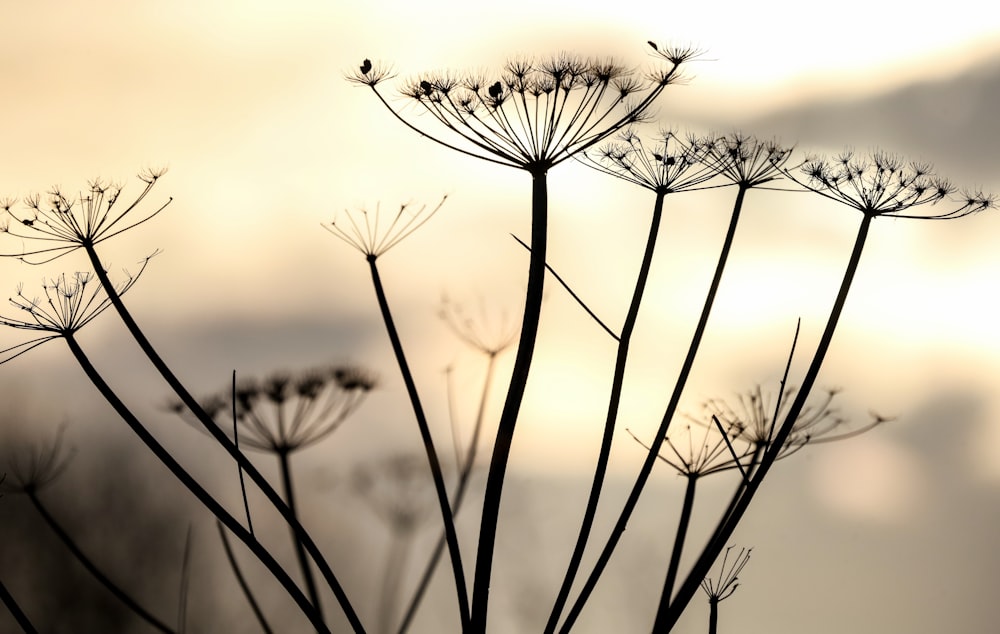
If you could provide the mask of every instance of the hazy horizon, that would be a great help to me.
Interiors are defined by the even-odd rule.
[[[303,480],[318,505],[347,496],[329,482],[350,471],[346,463],[418,446],[409,408],[377,311],[364,258],[320,227],[347,209],[446,203],[434,219],[381,260],[382,274],[439,441],[449,442],[445,368],[456,371],[460,425],[470,420],[483,365],[435,316],[443,293],[471,303],[487,293],[492,304],[517,312],[527,257],[510,236],[528,237],[527,176],[437,148],[395,121],[368,90],[342,78],[368,57],[393,64],[402,80],[427,70],[496,68],[509,55],[569,52],[616,57],[640,68],[650,64],[646,41],[687,43],[706,51],[690,68],[690,81],[667,89],[657,112],[661,126],[777,136],[801,154],[880,147],[935,164],[958,186],[1000,191],[1000,124],[988,109],[1000,81],[1000,46],[988,15],[966,17],[980,5],[960,0],[930,20],[923,12],[858,3],[830,11],[825,24],[790,3],[590,8],[570,3],[512,3],[503,10],[468,4],[243,3],[146,4],[110,0],[85,7],[42,4],[0,7],[4,99],[0,101],[0,200],[61,187],[74,194],[97,176],[140,189],[133,175],[145,168],[169,167],[145,204],[171,203],[159,217],[100,248],[114,275],[162,248],[126,301],[164,356],[197,395],[217,391],[236,371],[244,377],[338,360],[362,363],[381,376],[381,386],[348,424],[304,461]],[[1000,270],[993,237],[1000,227],[996,212],[951,223],[877,221],[818,388],[840,386],[844,415],[863,422],[871,409],[896,421],[842,445],[812,447],[782,464],[737,538],[758,549],[734,598],[723,606],[723,631],[771,632],[776,611],[789,631],[935,634],[946,629],[977,634],[1000,617],[985,592],[999,583],[996,501],[1000,480],[1000,309],[992,296]],[[858,219],[844,209],[800,204],[793,194],[752,192],[707,338],[681,410],[693,414],[702,401],[778,383],[798,317],[804,321],[800,351],[812,348],[845,263]],[[512,460],[511,517],[508,547],[538,539],[537,557],[564,566],[558,523],[578,521],[610,381],[611,342],[550,277],[538,355]],[[616,437],[612,469],[616,496],[634,474],[640,453],[624,426],[644,437],[659,420],[721,239],[732,196],[725,191],[668,197],[660,250],[630,363],[623,428]],[[611,323],[621,322],[652,200],[646,193],[571,163],[551,171],[551,263]],[[159,473],[56,341],[0,367],[12,417],[30,421],[41,438],[65,421],[83,475],[122,452],[135,451],[137,482]],[[161,411],[167,393],[109,312],[80,334],[97,365],[166,439],[221,486],[230,486],[202,437]],[[640,567],[648,548],[666,558],[657,530],[673,526],[679,479],[663,467],[649,493],[673,498],[647,501],[595,612],[579,631],[603,631],[618,614],[634,615],[640,632],[654,592],[636,580],[661,574]],[[496,631],[522,631],[554,590],[544,574],[533,580],[512,562],[499,571]],[[5,259],[0,264],[4,292],[38,293],[41,278],[88,265],[75,255],[37,268]],[[349,553],[378,546],[373,520],[359,528],[331,527],[329,547],[353,570]],[[106,497],[63,494],[61,504],[87,535]],[[679,632],[703,632],[704,606],[699,595]],[[218,551],[209,522],[199,517],[201,549]],[[170,533],[157,561],[171,561],[183,535]],[[187,503],[179,488],[150,517]],[[443,567],[436,600],[452,612]],[[21,561],[10,543],[0,547],[0,561]],[[5,330],[0,348],[24,340],[23,333]],[[367,598],[375,579],[364,576],[354,591]],[[36,588],[3,578],[16,595]],[[0,509],[27,508],[8,493]],[[801,376],[807,352],[798,353],[792,376]],[[115,475],[106,472],[100,491],[114,491]],[[0,610],[0,632],[13,631],[9,616]],[[196,614],[212,615],[207,593]],[[21,246],[5,236],[6,253]]]

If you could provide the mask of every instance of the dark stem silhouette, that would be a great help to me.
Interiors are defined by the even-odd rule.
[[[517,351],[506,398],[499,422],[485,489],[473,588],[471,628],[477,633],[486,631],[489,591],[502,491],[515,429],[532,361],[540,317],[544,283],[547,240],[547,165],[541,165],[532,170],[532,212],[529,266],[524,310]]]

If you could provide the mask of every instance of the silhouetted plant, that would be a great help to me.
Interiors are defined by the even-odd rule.
[[[82,566],[117,599],[156,630],[172,634],[175,630],[153,615],[124,589],[116,583],[88,556],[51,512],[39,496],[40,492],[56,481],[68,466],[72,454],[64,451],[62,442],[65,427],[60,427],[52,442],[44,446],[33,444],[4,448],[9,453],[7,460],[11,477],[9,482],[0,483],[0,490],[25,495],[46,524]]]
[[[734,406],[721,399],[710,399],[704,406],[705,413],[695,421],[703,428],[702,440],[695,445],[691,425],[686,426],[687,447],[680,447],[668,436],[665,441],[672,453],[667,455],[659,454],[659,458],[686,478],[686,488],[665,582],[661,595],[659,612],[665,612],[669,607],[686,538],[698,481],[704,476],[734,470],[739,471],[740,481],[729,507],[722,516],[727,516],[754,474],[761,458],[773,443],[777,424],[787,409],[790,397],[796,390],[784,386],[785,376],[776,396],[765,395],[759,386],[737,396]],[[848,421],[831,403],[840,390],[830,389],[818,401],[806,405],[799,414],[794,429],[776,455],[776,459],[788,457],[812,442],[829,442],[857,436],[890,419],[873,414],[873,421],[867,425],[847,431]]]
[[[732,534],[769,470],[782,451],[804,408],[830,345],[857,269],[872,222],[880,216],[936,220],[960,218],[995,206],[994,197],[978,192],[966,193],[957,198],[951,197],[955,190],[947,181],[935,176],[927,165],[907,163],[884,152],[876,151],[868,158],[859,158],[847,151],[832,161],[820,158],[810,158],[799,169],[805,179],[789,170],[782,169],[784,175],[808,190],[860,212],[862,218],[840,287],[814,354],[800,386],[759,465],[728,513],[721,520],[711,540],[694,565],[667,611],[658,615],[655,628],[669,632],[697,590],[698,586]],[[946,209],[936,212],[935,205],[947,203]]]
[[[45,330],[55,333],[0,352],[10,359],[54,337],[64,336],[78,361],[102,394],[131,427],[143,436],[146,443],[162,461],[169,457],[166,453],[103,381],[72,337],[72,333],[109,306],[113,306],[132,337],[151,363],[190,412],[238,464],[241,475],[245,472],[289,525],[320,570],[356,632],[363,628],[338,580],[316,545],[274,488],[210,417],[162,359],[124,304],[122,296],[134,279],[119,288],[112,283],[96,249],[96,245],[144,223],[163,210],[168,202],[150,212],[140,209],[140,204],[163,174],[163,170],[141,172],[139,178],[145,187],[127,206],[119,204],[122,188],[92,180],[88,192],[75,200],[57,188],[51,191],[45,204],[38,195],[29,196],[24,203],[29,212],[15,212],[16,199],[5,199],[0,206],[5,214],[16,221],[18,229],[12,230],[8,222],[0,226],[6,235],[21,239],[25,243],[22,251],[0,254],[29,263],[42,263],[81,248],[85,251],[95,278],[105,292],[104,299],[98,301],[94,293],[85,305],[63,306],[52,323],[44,321],[50,316],[36,311],[32,315],[39,323],[24,322],[2,323],[19,328]],[[319,625],[323,617],[303,600],[300,605],[310,618]],[[193,491],[202,487],[185,474],[184,484]],[[16,305],[27,310],[31,302],[19,295]],[[171,458],[177,469],[170,468],[176,476],[184,470]],[[80,303],[84,293],[74,292],[75,302]],[[89,284],[90,273],[78,273],[77,278],[85,277]],[[253,539],[252,533],[247,532],[240,540]],[[40,247],[28,246],[32,241],[42,243]],[[228,528],[236,526],[220,518]],[[292,590],[295,586],[289,581],[286,589]]]
[[[427,482],[425,466],[419,456],[402,454],[387,457],[371,464],[362,464],[355,469],[352,479],[355,491],[364,499],[390,531],[390,542],[382,577],[377,612],[377,625],[375,631],[381,634],[388,634],[394,629],[402,580],[415,533],[425,521],[432,510],[435,500]]]
[[[439,210],[446,200],[446,195],[437,206],[429,209],[426,205],[413,212],[408,204],[401,205],[398,212],[387,223],[380,215],[380,206],[373,215],[363,209],[355,213],[345,212],[346,220],[338,223],[335,219],[326,229],[362,253],[367,261],[381,314],[395,357],[403,378],[427,458],[441,514],[455,582],[461,620],[464,629],[468,622],[469,606],[459,544],[454,525],[453,510],[448,499],[442,468],[415,382],[393,319],[377,265],[378,258],[414,232]]]
[[[632,129],[620,134],[617,141],[603,146],[592,156],[585,151],[579,155],[581,161],[597,170],[652,191],[655,196],[646,243],[628,311],[620,332],[615,338],[618,347],[603,436],[590,493],[574,550],[546,627],[546,632],[554,632],[583,557],[597,510],[610,456],[623,388],[628,355],[653,259],[667,195],[702,189],[717,175],[713,167],[704,163],[703,156],[711,140],[692,137],[684,141],[669,131],[661,132],[649,148]]]
[[[701,587],[708,596],[710,610],[708,634],[718,634],[718,617],[719,603],[731,596],[739,586],[739,575],[748,562],[752,549],[742,548],[730,562],[729,556],[734,546],[728,546],[724,554],[718,577],[714,579],[707,577],[701,581]]]
[[[277,372],[262,380],[244,379],[232,389],[226,389],[203,400],[203,409],[216,420],[221,429],[229,429],[234,415],[240,444],[252,449],[273,453],[279,460],[281,486],[285,501],[297,521],[301,523],[292,477],[291,456],[298,450],[318,442],[333,432],[355,411],[369,391],[377,385],[373,375],[357,366],[323,366],[294,374]],[[298,561],[312,603],[321,612],[321,600],[304,545],[295,529],[290,527]],[[191,413],[178,401],[172,405],[173,411],[189,419]]]
[[[451,499],[451,508],[454,515],[458,513],[465,498],[472,471],[475,465],[486,411],[487,400],[492,391],[497,357],[512,346],[517,336],[516,326],[505,313],[498,317],[490,315],[481,301],[475,314],[471,314],[464,305],[444,296],[439,315],[448,325],[452,333],[471,348],[486,356],[488,360],[471,436],[463,455],[456,422],[452,413],[452,423],[458,478]],[[399,629],[401,634],[409,628],[432,577],[445,545],[445,535],[441,536],[433,550],[407,609],[404,613]],[[452,371],[448,371],[450,397]]]
[[[45,300],[27,298],[21,287],[10,301],[13,306],[24,312],[26,316],[19,319],[0,315],[0,325],[46,334],[0,352],[4,356],[2,362],[6,362],[43,343],[56,339],[65,341],[76,361],[101,395],[155,456],[208,510],[248,546],[255,555],[284,587],[319,631],[328,631],[317,611],[299,590],[266,548],[229,513],[176,459],[148,430],[118,396],[97,370],[76,339],[77,332],[113,304],[111,297],[104,293],[103,286],[91,287],[94,277],[87,273],[78,273],[70,279],[65,274],[42,284]],[[123,284],[111,289],[117,299],[132,287],[148,262],[147,257],[138,274],[129,277]]]
[[[771,182],[781,178],[783,168],[791,158],[791,150],[772,142],[763,142],[735,132],[731,135],[702,140],[696,147],[702,148],[696,158],[712,172],[736,186],[737,192],[726,234],[701,312],[665,411],[636,480],[609,538],[583,588],[567,615],[561,630],[567,632],[578,617],[614,551],[639,500],[680,402],[700,346],[731,249],[747,192],[755,188],[767,188]],[[667,158],[674,156],[665,150],[656,153]],[[633,179],[635,168],[627,174]],[[640,180],[644,188],[649,186]],[[628,162],[631,167],[636,163]]]
[[[489,162],[525,170],[532,176],[530,256],[520,337],[507,396],[499,422],[488,473],[477,553],[471,612],[466,622],[479,631],[486,627],[490,583],[503,482],[536,341],[545,278],[548,223],[547,171],[626,128],[648,117],[648,111],[662,91],[680,78],[680,67],[700,54],[693,48],[659,46],[650,42],[654,57],[666,65],[642,76],[611,60],[585,60],[565,53],[538,62],[520,59],[509,61],[502,71],[489,79],[481,74],[430,73],[404,84],[401,93],[415,102],[444,129],[444,136],[433,134],[411,122],[379,92],[380,84],[391,76],[384,66],[365,60],[349,81],[370,87],[382,104],[404,125],[440,145]]]
[[[405,106],[392,102],[382,88],[395,74],[386,64],[365,59],[346,79],[370,89],[396,120],[435,144],[490,163],[522,170],[531,175],[531,232],[521,327],[504,328],[492,339],[462,305],[446,300],[441,312],[452,332],[488,359],[470,439],[460,442],[455,413],[450,411],[457,473],[450,493],[421,399],[390,308],[377,261],[428,221],[444,205],[347,212],[325,228],[362,253],[368,265],[379,309],[415,416],[426,459],[395,456],[362,465],[354,471],[353,485],[391,532],[374,623],[379,632],[408,629],[445,547],[449,553],[462,632],[485,634],[503,486],[536,343],[547,270],[616,343],[616,357],[593,480],[570,558],[545,626],[546,633],[573,628],[619,544],[657,461],[668,464],[687,481],[653,626],[654,632],[670,632],[700,586],[710,597],[709,631],[718,629],[718,604],[733,594],[751,551],[726,546],[773,463],[812,444],[850,438],[889,420],[874,413],[867,425],[851,426],[835,405],[836,389],[812,393],[849,293],[872,222],[877,218],[954,219],[994,207],[994,198],[981,192],[958,193],[923,164],[908,163],[878,150],[865,157],[850,151],[831,159],[811,157],[795,165],[791,148],[740,133],[681,136],[664,128],[647,143],[638,132],[667,86],[682,80],[681,69],[700,54],[696,49],[649,44],[656,67],[643,73],[606,59],[581,59],[565,53],[537,60],[513,59],[496,72],[425,72],[399,84]],[[0,229],[11,245],[0,256],[40,265],[82,248],[93,270],[44,280],[39,298],[18,289],[10,301],[18,316],[0,316],[0,325],[32,332],[31,339],[0,351],[1,364],[53,339],[63,339],[93,385],[161,463],[216,517],[224,551],[262,630],[272,630],[235,558],[227,531],[238,537],[283,587],[317,632],[329,632],[312,566],[322,574],[355,633],[365,629],[334,572],[300,522],[289,456],[331,434],[357,407],[374,382],[370,374],[349,367],[238,383],[199,403],[153,348],[122,300],[139,274],[113,284],[96,246],[156,217],[170,202],[144,207],[163,170],[140,173],[140,189],[130,198],[121,186],[94,180],[75,198],[56,188],[47,194],[0,201]],[[827,321],[797,389],[789,386],[794,344],[775,394],[758,386],[729,400],[713,399],[681,430],[673,424],[704,336],[750,189],[792,191],[813,203],[833,201],[861,213],[860,226]],[[664,408],[633,484],[575,599],[571,597],[591,536],[619,416],[628,357],[654,257],[666,195],[720,187],[735,187],[735,199],[715,270],[674,383],[663,390]],[[571,159],[654,193],[648,236],[621,331],[610,328],[548,263],[548,170]],[[245,526],[153,436],[96,369],[77,340],[77,331],[111,307],[178,399],[174,411],[205,429],[237,466],[246,517]],[[470,596],[455,524],[475,466],[498,357],[517,337],[517,348],[489,464]],[[289,526],[305,589],[301,589],[252,530],[244,472]],[[65,467],[58,436],[50,450],[18,453],[1,490],[26,493],[75,554],[79,549],[44,509],[36,494]],[[681,571],[698,484],[704,476],[730,472],[738,482],[689,568]],[[401,603],[402,583],[416,533],[432,513],[436,499],[444,535],[435,543],[409,604]],[[186,631],[192,541],[187,533],[176,629],[150,616],[147,621],[159,631]],[[281,471],[281,494],[242,451],[247,447],[276,454]],[[0,598],[24,631],[36,630],[2,582]],[[709,574],[722,554],[721,570],[715,578]]]

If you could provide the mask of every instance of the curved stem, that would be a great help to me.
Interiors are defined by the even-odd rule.
[[[354,631],[359,634],[365,631],[351,603],[322,553],[274,488],[256,467],[213,420],[173,373],[156,351],[127,309],[108,276],[93,245],[85,245],[85,250],[95,273],[122,321],[140,348],[170,387],[202,425],[205,430],[224,448],[256,485],[282,517],[294,530],[320,571],[339,603]]]
[[[414,380],[404,353],[400,339],[394,323],[376,264],[377,256],[369,255],[368,260],[377,300],[398,365],[400,369],[423,442],[439,504],[454,575],[461,619],[463,630],[467,627],[469,620],[468,596],[457,535],[454,524],[454,520],[445,485],[442,470]]]
[[[14,618],[18,625],[25,634],[38,634],[27,615],[21,609],[19,605],[0,580],[0,599]]]
[[[821,368],[835,331],[857,269],[873,216],[865,215],[858,232],[838,293],[812,360],[794,400],[787,413],[780,429],[764,456],[761,463],[732,512],[724,520],[724,525],[717,532],[717,537],[702,553],[678,592],[676,598],[659,625],[664,628],[655,631],[669,632],[697,590],[701,581],[709,572],[712,565],[737,526],[764,478],[778,456],[804,406]]]
[[[492,385],[497,353],[490,354],[471,441],[464,460],[460,467],[459,479],[452,500],[453,513],[457,515],[463,502],[475,461],[483,422],[485,417],[485,410],[488,396]],[[425,594],[431,579],[446,545],[446,535],[442,534],[434,548],[401,623],[398,630],[399,634],[404,634],[408,629]]]
[[[630,345],[651,266],[660,225],[666,193],[657,192],[644,253],[629,309],[619,337],[616,361],[604,432],[590,493],[576,543],[562,583],[545,629],[546,633],[554,632],[560,618],[583,557],[596,514],[610,456],[624,382],[624,377]]]
[[[507,395],[499,422],[486,484],[475,570],[471,623],[473,632],[485,632],[491,576],[502,490],[514,433],[530,370],[539,323],[544,284],[547,241],[547,178],[545,169],[532,170],[532,212],[531,245],[525,304],[519,341]]]
[[[245,544],[284,588],[314,626],[318,632],[329,633],[329,630],[316,610],[272,555],[206,490],[187,471],[152,435],[126,406],[98,372],[71,333],[66,333],[63,337],[76,360],[94,385],[115,411],[160,461],[199,501],[208,510]]]
[[[310,600],[318,613],[322,616],[322,607],[320,598],[308,557],[302,542],[299,538],[296,531],[291,529],[292,539],[299,564]],[[300,523],[294,493],[290,461],[290,450],[280,450],[278,454],[282,484],[286,502],[293,515]]]
[[[84,553],[56,519],[51,514],[38,497],[35,491],[30,490],[26,492],[30,501],[46,523],[59,539],[90,574],[127,607],[154,628],[165,633],[171,634],[175,631],[151,614],[127,593],[102,572],[90,558]]]
[[[628,522],[654,466],[685,387],[705,330],[734,238],[747,188],[740,184],[729,225],[712,280],[688,350],[663,417],[635,482],[606,545],[564,623],[560,632],[568,632],[578,617],[626,529]]]

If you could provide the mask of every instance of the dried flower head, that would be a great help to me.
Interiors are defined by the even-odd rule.
[[[92,272],[77,272],[70,276],[64,274],[42,282],[44,298],[30,297],[24,293],[23,285],[19,285],[15,296],[9,298],[10,304],[21,311],[22,317],[17,318],[0,315],[0,324],[17,329],[41,332],[48,334],[0,351],[0,363],[8,361],[47,341],[57,338],[71,336],[98,316],[113,304]],[[127,274],[127,279],[116,287],[115,291],[118,296],[124,295],[137,281],[154,253],[142,262],[140,270],[134,275]]]
[[[961,217],[996,206],[994,197],[981,193],[963,193],[960,197],[954,198],[955,188],[945,180],[934,175],[928,165],[912,162],[905,162],[896,156],[882,151],[876,151],[865,157],[859,157],[852,151],[847,151],[833,159],[811,158],[800,169],[806,177],[805,181],[794,180],[808,189],[855,209],[870,217],[883,216],[919,219],[948,219]],[[946,211],[930,211],[926,209],[948,199],[952,204]]]
[[[763,141],[742,133],[737,132],[716,137],[708,146],[703,158],[719,175],[737,185],[747,188],[757,187],[782,177],[787,164],[792,155],[792,148],[782,146],[775,140]]]
[[[376,385],[376,380],[368,371],[352,366],[323,366],[296,373],[276,372],[263,379],[242,379],[236,385],[203,399],[201,406],[221,428],[231,432],[233,425],[234,397],[236,421],[240,444],[256,450],[287,454],[320,441],[338,428],[360,405],[365,397]],[[180,403],[171,403],[167,409],[189,420],[191,415]]]
[[[0,257],[14,257],[33,264],[50,261],[80,248],[90,248],[148,221],[165,209],[172,199],[151,210],[137,210],[165,169],[143,171],[138,177],[145,187],[128,202],[122,200],[123,187],[97,179],[90,182],[87,190],[74,199],[58,188],[52,189],[43,200],[39,195],[28,196],[23,202],[24,210],[16,211],[14,199],[5,199],[0,207],[8,219],[0,227],[0,231],[10,236],[40,245],[34,248],[28,247],[16,253],[0,253]]]
[[[365,58],[357,69],[345,74],[346,79],[351,82],[368,86],[373,88],[381,82],[394,77],[391,66],[386,65],[378,61]]]
[[[340,219],[336,218],[328,225],[323,225],[327,230],[362,253],[368,258],[373,260],[384,254],[418,229],[435,215],[447,199],[447,195],[433,208],[424,205],[417,209],[410,203],[401,204],[396,213],[387,218],[381,212],[380,204],[376,204],[376,210],[372,213],[365,209],[354,212],[346,210]]]
[[[738,394],[734,400],[711,399],[704,404],[705,420],[702,424],[708,426],[722,426],[731,431],[733,439],[744,442],[762,452],[771,446],[777,433],[777,422],[785,417],[793,401],[796,391],[795,387],[787,387],[777,396],[767,393],[758,385],[746,392]],[[801,449],[809,443],[840,441],[861,434],[891,419],[874,414],[867,425],[851,428],[850,422],[833,403],[840,390],[832,387],[824,391],[823,395],[803,407],[780,451],[780,456],[784,457]]]
[[[707,426],[700,426],[696,428],[689,424],[665,437],[664,442],[670,450],[669,454],[659,453],[658,458],[673,468],[679,475],[696,478],[734,469],[742,469],[743,464],[751,458],[753,450],[746,442],[737,442],[740,429],[735,426],[725,429]],[[649,447],[629,431],[629,434],[641,445],[649,451]]]
[[[719,572],[718,577],[714,579],[707,577],[701,582],[701,587],[709,597],[710,602],[715,603],[721,602],[732,595],[738,587],[739,575],[747,564],[753,549],[743,548],[730,560],[730,555],[735,546],[728,546],[725,551]]]
[[[481,296],[475,306],[475,311],[469,311],[465,304],[457,302],[446,295],[442,297],[439,316],[456,336],[471,347],[489,356],[494,356],[510,347],[517,338],[519,325],[516,319],[512,319],[506,310],[494,311],[489,310]]]
[[[697,55],[694,49],[657,48],[656,57],[668,65],[643,76],[612,60],[602,59],[584,59],[564,53],[540,60],[511,59],[501,71],[488,77],[480,74],[425,73],[405,83],[400,92],[435,119],[448,133],[442,137],[434,135],[412,122],[389,104],[377,86],[388,74],[366,59],[348,79],[355,83],[369,86],[394,116],[411,129],[443,146],[492,162],[537,172],[542,172],[613,135],[618,131],[648,116],[648,110],[665,87],[678,79],[680,66]]]
[[[600,171],[656,192],[664,194],[697,189],[716,175],[715,171],[703,161],[704,155],[711,144],[690,134],[684,141],[671,131],[661,131],[652,144],[647,147],[633,129],[622,131],[616,141],[602,146],[595,151],[584,152],[577,155],[581,162]]]
[[[436,501],[425,458],[414,454],[398,454],[385,457],[370,464],[362,464],[356,467],[352,475],[352,482],[355,492],[364,499],[394,533],[406,535],[415,531],[435,508]]]
[[[51,442],[43,444],[34,444],[13,446],[9,444],[5,447],[9,477],[0,482],[0,491],[32,495],[49,485],[61,476],[71,460],[73,452],[64,450],[63,439],[66,426],[61,424]]]

